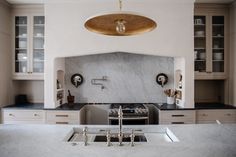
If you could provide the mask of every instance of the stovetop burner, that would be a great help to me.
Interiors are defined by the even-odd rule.
[[[118,115],[118,111],[120,106],[122,107],[123,117],[141,117],[148,116],[148,109],[144,104],[138,103],[113,103],[115,104],[111,104],[110,107],[109,113],[109,117],[117,117]]]
[[[113,109],[119,109],[120,105],[122,108],[122,110],[134,109],[138,108],[143,109],[145,109],[145,106],[143,104],[133,103],[113,103],[115,104],[111,104],[110,108]]]

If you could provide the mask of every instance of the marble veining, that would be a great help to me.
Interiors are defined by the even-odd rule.
[[[66,68],[65,80],[66,84],[66,90],[70,89],[72,94],[76,96],[76,102],[83,103],[91,103],[95,102],[100,103],[112,103],[116,102],[127,103],[150,102],[166,102],[166,97],[163,93],[163,88],[156,83],[155,79],[158,73],[166,73],[169,78],[169,82],[164,88],[174,88],[174,59],[170,57],[165,57],[142,55],[118,52],[114,53],[95,55],[84,56],[67,58],[65,62]],[[70,77],[75,73],[79,73],[83,75],[84,81],[82,85],[77,88],[73,86],[70,82]],[[98,78],[102,78],[102,76],[107,76],[108,80],[103,82],[106,89],[101,90],[101,86],[96,86],[91,84],[91,79]]]

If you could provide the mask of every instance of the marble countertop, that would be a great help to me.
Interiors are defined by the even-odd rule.
[[[206,157],[236,157],[236,124],[219,125],[215,124],[199,124],[197,125],[178,125],[164,126],[160,125],[132,126],[125,126],[127,127],[140,128],[144,130],[154,131],[163,128],[167,127],[176,135],[180,142],[171,143],[161,142],[154,143],[150,142],[138,144],[133,147],[127,146],[122,146],[114,145],[110,147],[106,147],[105,143],[95,144],[90,144],[87,146],[79,145],[73,146],[69,143],[63,141],[66,135],[71,131],[73,127],[79,127],[83,128],[85,126],[59,125],[0,125],[0,156],[5,157],[50,157],[54,156],[59,157],[92,157],[96,156],[99,157],[139,157],[154,157],[158,156],[173,157],[197,157],[201,156]],[[94,127],[115,127],[113,126],[88,126],[89,128]]]

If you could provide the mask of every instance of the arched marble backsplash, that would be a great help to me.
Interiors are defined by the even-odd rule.
[[[119,52],[104,54],[83,56],[77,57],[70,57],[65,59],[65,82],[66,90],[70,90],[75,97],[75,102],[86,103],[136,103],[161,102],[166,102],[166,97],[163,93],[163,89],[168,88],[174,88],[174,59],[171,57],[161,57],[157,56],[143,55]],[[79,73],[83,75],[84,81],[82,85],[77,88],[71,84],[70,80],[71,76],[76,73]],[[169,81],[165,87],[163,88],[157,84],[155,80],[158,73],[165,73],[169,76]],[[106,87],[102,91],[101,86],[92,85],[91,82],[92,79],[101,78],[106,75],[108,80],[101,83]]]

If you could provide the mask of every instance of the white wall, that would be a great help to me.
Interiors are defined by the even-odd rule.
[[[232,105],[236,106],[236,1],[231,5],[230,12],[230,80],[229,78],[230,86],[229,85],[230,89],[229,95],[230,93],[230,104],[234,104]]]
[[[101,35],[90,32],[85,29],[83,25],[87,18],[101,13],[118,10],[118,5],[116,0],[106,0],[102,1],[98,0],[86,0],[76,1],[71,0],[70,3],[57,2],[53,2],[45,4],[46,25],[46,38],[45,47],[46,51],[45,76],[45,107],[50,108],[55,108],[55,83],[56,79],[55,71],[51,72],[54,68],[54,61],[56,57],[77,56],[102,53],[119,52],[134,52],[138,54],[146,54],[162,56],[181,57],[185,60],[184,80],[186,80],[183,92],[186,92],[184,103],[184,107],[194,107],[193,96],[194,92],[193,87],[194,86],[193,82],[194,78],[193,69],[194,62],[193,58],[193,25],[192,27],[194,0],[151,0],[139,1],[135,0],[125,1],[124,4],[123,10],[128,11],[133,11],[141,13],[153,19],[157,22],[157,29],[151,32],[145,34],[125,37],[114,37]]]
[[[18,81],[13,81],[13,90],[12,94],[15,98],[16,95],[23,94],[27,95],[28,101],[32,103],[43,103],[44,101],[44,81],[25,81],[22,80]]]
[[[6,3],[5,0],[0,0],[0,107],[3,106],[7,105],[11,103],[12,103],[12,98],[11,91],[12,87],[11,74],[12,65],[11,54],[11,29],[10,12],[10,8],[9,4]]]

